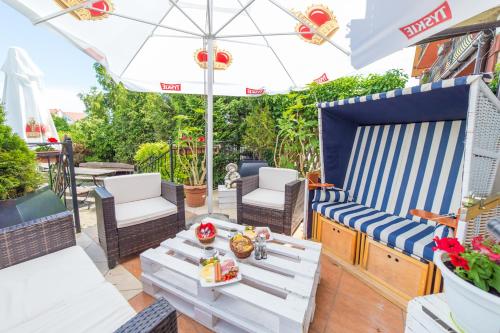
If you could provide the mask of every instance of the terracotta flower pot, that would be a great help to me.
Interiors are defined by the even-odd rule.
[[[191,207],[199,207],[204,206],[206,198],[207,186],[205,185],[196,186],[188,185],[184,185],[184,191],[186,195],[186,201],[188,206]]]
[[[36,152],[37,161],[41,163],[49,163],[53,164],[58,162],[60,153],[62,153],[58,150],[53,150],[55,151],[44,151]]]
[[[500,297],[484,291],[459,277],[444,264],[442,259],[443,253],[440,251],[436,253],[434,261],[440,270],[444,279],[444,294],[453,316],[453,318],[463,331],[467,333],[479,332],[488,333],[498,333],[500,330]]]

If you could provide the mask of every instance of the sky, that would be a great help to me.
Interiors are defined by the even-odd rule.
[[[90,87],[97,86],[93,65],[94,61],[89,57],[77,49],[59,35],[45,28],[33,26],[29,20],[7,5],[0,1],[0,67],[4,63],[9,47],[17,46],[25,49],[44,74],[43,84],[49,108],[60,108],[64,111],[71,112],[84,111],[84,106],[78,97],[78,93],[89,91]],[[3,91],[4,77],[3,72],[0,71],[0,99]]]
[[[73,46],[61,36],[43,27],[33,26],[29,20],[4,3],[0,1],[0,67],[4,63],[8,48],[14,46],[24,48],[44,74],[43,84],[49,108],[59,108],[67,112],[84,112],[84,106],[77,94],[89,91],[92,86],[97,86],[93,65],[93,60]],[[359,73],[381,73],[392,68],[402,68],[406,73],[410,74],[414,53],[414,48],[407,48],[382,59],[360,70]],[[4,75],[0,70],[0,99],[3,89]],[[407,85],[417,85],[418,81],[411,78]]]

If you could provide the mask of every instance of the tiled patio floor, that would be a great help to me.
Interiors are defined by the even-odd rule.
[[[315,317],[309,329],[309,333],[366,333],[370,332],[383,333],[396,333],[404,331],[404,324],[405,312],[371,289],[362,282],[338,266],[324,254],[321,259],[321,278],[317,293],[317,301]],[[84,248],[108,281],[113,283],[136,311],[140,311],[152,303],[154,299],[143,292],[140,280],[141,270],[139,256],[133,256],[123,261],[112,270],[108,270],[103,251],[98,244],[95,216],[95,211],[92,206],[90,209],[82,208],[81,212],[83,232],[78,237],[78,244]],[[179,333],[205,333],[211,331],[187,317],[179,313],[178,323]],[[206,208],[187,209],[186,221],[202,213],[206,212]],[[227,213],[231,218],[235,218],[235,210],[219,211],[215,205],[215,212]],[[294,237],[302,237],[300,230]]]

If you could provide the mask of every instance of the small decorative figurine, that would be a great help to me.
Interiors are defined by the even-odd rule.
[[[236,180],[241,178],[238,172],[237,173],[238,168],[236,164],[234,163],[229,163],[226,167],[227,174],[226,174],[224,182],[225,182],[225,186],[227,189],[236,188],[236,184],[235,182]]]

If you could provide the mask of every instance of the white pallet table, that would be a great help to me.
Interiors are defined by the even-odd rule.
[[[413,299],[408,303],[405,333],[458,333],[460,331],[452,321],[449,308],[444,297],[443,293],[417,297]]]
[[[315,295],[320,274],[319,255],[313,257],[312,252],[321,252],[321,246],[279,235],[280,243],[275,243],[273,252],[269,251],[268,259],[256,261],[253,257],[238,261],[243,279],[237,283],[214,288],[202,288],[198,281],[198,261],[203,253],[203,246],[195,239],[194,230],[181,231],[176,238],[165,240],[159,248],[149,250],[141,254],[142,276],[144,291],[156,297],[165,297],[179,311],[217,332],[256,332],[281,333],[306,332],[313,317],[315,308]],[[218,236],[213,244],[219,251],[230,253],[228,239],[222,228],[227,222],[213,221],[219,228]]]

